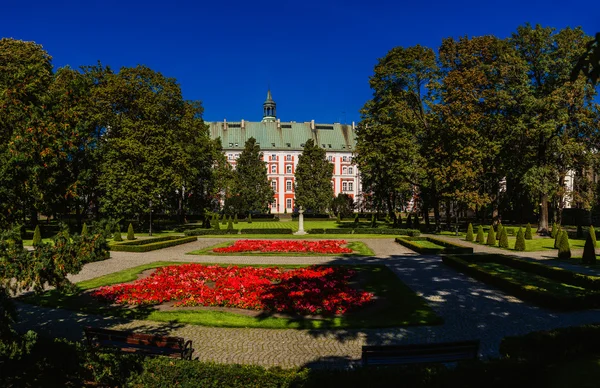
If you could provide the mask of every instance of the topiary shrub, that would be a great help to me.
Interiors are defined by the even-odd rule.
[[[551,232],[551,237],[556,239],[557,233],[559,229],[558,225],[554,221]]]
[[[483,229],[482,225],[479,225],[476,239],[476,242],[480,244],[484,244],[485,242]]]
[[[121,230],[120,231],[120,226],[118,223],[116,226],[116,231],[115,231],[113,240],[118,242],[122,241]]]
[[[504,227],[503,226],[501,223],[499,223],[496,230],[496,240],[498,240],[499,242],[502,233],[501,233]]]
[[[415,214],[414,220],[413,223],[413,229],[420,229],[420,220],[418,214]]]
[[[470,224],[469,222],[468,226],[465,240],[471,242],[474,240],[473,229],[471,222]]]
[[[105,238],[109,238],[112,237],[112,228],[110,222],[111,221],[108,221],[105,227],[105,230],[104,234]],[[87,227],[86,230],[87,232]]]
[[[556,229],[553,226],[553,231],[556,230],[556,232],[554,236],[555,241],[554,242],[554,248],[557,249],[558,249],[560,237],[561,235],[561,231],[560,226],[557,226]]]
[[[220,222],[218,218],[215,218],[214,224],[213,228],[215,229],[213,230],[220,230]]]
[[[502,227],[500,231],[499,242],[499,247],[507,249],[509,248],[507,232],[505,227]]]
[[[358,214],[355,214],[354,221],[354,225],[357,226],[359,225],[359,219]]]
[[[519,228],[516,238],[514,249],[516,251],[525,251],[526,247],[526,245],[524,235],[522,228]]]
[[[561,231],[559,234],[558,254],[558,258],[560,259],[567,260],[571,258],[571,252],[568,238],[568,234],[567,231]]]
[[[371,224],[370,226],[371,228],[375,228],[377,227],[377,223],[375,214],[372,214],[371,220]]]
[[[249,214],[247,220],[248,223],[252,223],[252,216],[253,215]]]
[[[595,249],[597,245],[596,242],[596,236],[595,231],[593,225],[590,225],[589,229],[589,233],[591,236],[593,242],[593,246]]]
[[[410,213],[408,214],[407,223],[407,228],[409,229],[413,228],[413,226],[412,217]]]
[[[579,223],[577,226],[576,238],[578,239],[582,239],[584,237],[583,230],[582,226]]]
[[[233,226],[233,222],[231,216],[229,216],[228,220],[228,224],[227,229],[228,231],[232,231],[234,230]]]
[[[524,238],[524,239],[529,240],[533,240],[531,227],[530,223],[528,223],[525,231]]]
[[[591,233],[588,233],[588,236],[585,243],[582,258],[582,263],[585,264],[595,264],[596,262],[596,258],[595,249]]]
[[[233,222],[234,224],[238,224],[238,220],[237,211],[234,216]]]
[[[496,242],[495,232],[492,224],[488,232],[486,245],[493,246],[495,246]]]
[[[127,238],[127,240],[134,240],[135,238],[133,225],[130,223],[128,227]]]
[[[341,220],[342,222],[341,217],[339,211],[336,217],[336,222],[337,224],[341,224]]]
[[[81,235],[83,236],[87,236],[88,234],[88,229],[86,223],[84,223],[82,228]]]
[[[401,228],[402,226],[402,217],[401,213],[398,213],[397,222],[397,228]]]
[[[32,243],[34,247],[39,246],[42,242],[41,233],[39,225],[36,225],[36,227],[34,231],[33,239]]]
[[[227,218],[225,214],[223,214],[221,222],[224,225],[228,224],[227,223]]]

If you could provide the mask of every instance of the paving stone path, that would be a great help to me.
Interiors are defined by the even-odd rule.
[[[70,278],[76,282],[159,260],[201,262],[273,264],[306,264],[356,262],[385,264],[395,272],[401,280],[427,300],[433,309],[444,318],[444,325],[383,329],[343,330],[283,330],[232,328],[214,328],[181,324],[117,319],[20,304],[21,329],[34,329],[73,339],[82,339],[82,327],[89,325],[181,336],[192,340],[196,351],[194,356],[202,360],[231,363],[240,363],[287,367],[304,366],[344,366],[360,358],[361,346],[366,344],[421,343],[470,339],[481,339],[481,357],[498,357],[498,346],[503,336],[524,334],[531,331],[589,323],[600,322],[600,310],[565,313],[558,313],[529,305],[494,288],[474,280],[443,265],[439,257],[418,255],[390,239],[360,239],[374,250],[375,256],[366,258],[247,256],[207,256],[185,255],[190,251],[204,248],[226,240],[217,238],[202,238],[196,242],[147,253],[111,252],[111,258],[106,261],[88,264],[79,274]]]

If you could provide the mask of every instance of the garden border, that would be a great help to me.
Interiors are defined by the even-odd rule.
[[[432,237],[400,237],[395,239],[396,242],[410,249],[422,254],[473,254],[473,248],[450,242]],[[412,242],[415,241],[428,241],[444,247],[445,248],[432,248],[422,247]]]
[[[155,238],[123,242],[121,243],[110,245],[110,251],[137,252],[146,252],[160,249],[192,242],[197,241],[197,237],[169,236]]]

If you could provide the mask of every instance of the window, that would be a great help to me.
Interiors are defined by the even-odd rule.
[[[352,175],[353,173],[353,167],[348,167],[348,174]]]
[[[228,159],[231,160],[233,159],[233,154],[228,154]]]
[[[229,147],[233,147],[233,143],[230,142],[229,145]]]
[[[344,192],[348,190],[347,186],[347,182],[342,182],[342,191],[344,191]]]
[[[342,170],[342,174],[344,175],[348,174],[348,169],[347,167],[343,167]]]
[[[276,209],[277,207],[277,202],[275,199],[272,203],[272,208]]]
[[[342,161],[345,162],[347,161],[347,157],[345,156],[343,156]]]
[[[324,144],[322,144],[322,148],[326,148],[326,145]]]
[[[275,143],[271,143],[271,146],[274,147],[275,147]]]
[[[332,162],[333,161],[333,157],[332,156],[328,156],[328,158],[327,158],[329,162]]]
[[[292,199],[286,199],[286,208],[288,209],[292,209]]]
[[[353,191],[353,182],[348,182],[348,189],[349,191]]]
[[[286,191],[291,192],[292,190],[292,182],[291,180],[287,180],[286,183]]]
[[[235,147],[238,147],[238,143],[235,143]]]
[[[287,174],[291,174],[292,172],[292,165],[286,165],[286,172]]]
[[[291,147],[291,143],[286,143],[287,147],[290,148]]]
[[[272,154],[271,156],[271,160],[273,161],[276,161],[277,159],[276,154]]]
[[[328,148],[332,148],[331,144],[328,144]]]
[[[292,156],[290,155],[286,155],[286,159],[284,160],[289,161],[293,160],[292,159]]]
[[[277,180],[272,180],[271,183],[272,188],[274,192],[277,192]]]
[[[277,167],[274,163],[272,166],[271,164],[271,173],[273,174],[277,173]]]

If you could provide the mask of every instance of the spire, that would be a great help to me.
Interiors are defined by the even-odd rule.
[[[272,97],[271,93],[270,88],[268,90],[267,97],[264,103],[263,104],[263,117],[262,121],[265,122],[272,122],[276,121],[276,104]]]

